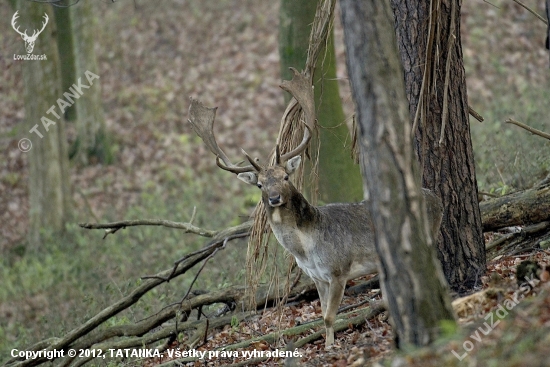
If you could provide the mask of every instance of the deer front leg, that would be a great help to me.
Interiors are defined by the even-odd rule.
[[[330,283],[319,280],[313,279],[315,284],[318,291],[319,296],[321,305],[323,319],[325,318],[326,314],[329,290],[329,284]]]
[[[345,282],[338,279],[333,279],[329,286],[328,293],[328,298],[324,318],[326,330],[326,341],[325,346],[327,347],[331,346],[334,342],[334,331],[333,326],[339,306],[342,300],[344,294],[345,286]]]

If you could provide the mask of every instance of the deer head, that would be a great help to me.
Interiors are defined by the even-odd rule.
[[[17,10],[12,18],[11,24],[14,30],[21,35],[25,43],[26,52],[31,54],[34,48],[35,42],[39,34],[43,31],[47,24],[49,19],[47,14],[44,14],[44,22],[42,23],[42,27],[40,31],[34,30],[31,36],[27,35],[27,29],[23,32],[19,31],[19,26],[16,27],[16,21],[19,16]]]
[[[274,165],[263,167],[259,165],[258,160],[251,158],[243,149],[242,151],[249,164],[245,166],[232,164],[227,156],[219,146],[216,141],[213,130],[216,108],[210,108],[206,107],[196,100],[192,99],[189,111],[189,120],[198,136],[202,139],[211,152],[215,154],[217,165],[224,170],[237,174],[239,179],[249,184],[258,186],[262,191],[264,200],[271,207],[281,206],[289,199],[290,193],[296,190],[289,180],[289,176],[296,171],[301,162],[301,155],[306,149],[311,137],[311,127],[315,123],[313,89],[308,78],[304,74],[298,73],[296,69],[291,68],[294,74],[292,81],[283,81],[281,88],[292,94],[304,112],[306,122],[303,139],[298,146],[285,154],[281,154],[278,143],[276,147],[276,157]]]

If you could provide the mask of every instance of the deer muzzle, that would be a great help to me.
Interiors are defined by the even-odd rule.
[[[279,193],[275,193],[269,195],[268,199],[270,206],[275,207],[282,205],[281,195]]]

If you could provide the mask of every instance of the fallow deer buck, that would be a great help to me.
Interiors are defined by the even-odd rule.
[[[245,156],[250,164],[246,166],[233,165],[217,143],[213,131],[216,108],[207,108],[193,98],[189,111],[189,122],[208,148],[217,156],[216,162],[220,168],[238,174],[238,178],[247,183],[259,187],[262,191],[262,199],[265,206],[270,226],[280,244],[294,256],[299,267],[313,279],[319,294],[326,331],[326,347],[334,344],[334,333],[333,324],[348,280],[361,276],[377,272],[377,256],[374,245],[374,237],[372,221],[364,203],[339,203],[316,207],[310,204],[288,179],[301,163],[301,155],[306,149],[310,139],[315,117],[313,90],[307,78],[293,69],[295,75],[291,81],[284,81],[280,87],[292,94],[304,111],[306,127],[302,141],[296,148],[285,154],[280,154],[278,144],[276,148],[276,164],[262,167],[243,150]],[[441,219],[442,207],[438,198],[428,190],[422,189],[426,200],[433,239],[437,236]]]

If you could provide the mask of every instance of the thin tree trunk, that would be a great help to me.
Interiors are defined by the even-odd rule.
[[[61,87],[62,91],[68,91],[72,84],[76,82],[75,78],[76,74],[75,67],[75,56],[73,51],[74,43],[74,38],[72,30],[70,11],[70,7],[53,7],[54,12],[55,22],[57,30],[56,35],[59,53],[59,58],[61,74]],[[76,119],[76,105],[73,104],[65,110],[64,116],[67,122],[74,122]]]
[[[65,122],[62,114],[57,119],[53,113],[47,113],[53,107],[54,112],[58,112],[56,100],[62,96],[60,85],[59,63],[56,44],[53,34],[56,25],[51,21],[52,16],[51,6],[24,0],[20,0],[18,4],[20,19],[24,24],[22,28],[32,29],[41,26],[44,14],[48,14],[50,21],[36,41],[33,53],[37,55],[45,54],[48,60],[36,61],[21,61],[24,86],[25,110],[25,123],[29,132],[28,137],[32,143],[32,148],[28,153],[30,170],[29,175],[30,216],[29,241],[32,247],[38,247],[42,239],[42,230],[61,232],[69,216],[71,200],[69,180],[69,168],[65,132]]]
[[[443,200],[444,212],[440,235],[437,243],[438,255],[448,282],[454,290],[464,291],[479,283],[479,277],[484,273],[486,262],[482,231],[481,217],[477,200],[477,186],[469,125],[467,96],[460,35],[460,0],[434,0],[430,1],[410,0],[398,1],[392,0],[398,45],[403,66],[407,97],[409,101],[409,115],[414,124],[415,149],[421,163],[422,185],[433,191]]]
[[[318,121],[320,127],[320,141],[318,177],[319,198],[324,202],[360,201],[362,196],[362,186],[359,166],[354,163],[351,157],[351,140],[349,130],[346,125],[336,77],[336,63],[333,39],[333,32],[331,31],[315,69],[314,82]],[[309,37],[317,5],[321,0],[282,0],[280,10],[279,43],[280,60],[282,80],[288,80],[292,78],[289,67],[294,67],[300,70],[305,67],[309,42]],[[287,102],[291,95],[285,94]],[[317,146],[311,150],[316,151]]]
[[[70,150],[71,156],[76,156],[81,163],[88,164],[91,157],[104,163],[109,163],[112,159],[109,142],[107,138],[101,95],[100,79],[94,78],[90,84],[85,75],[86,71],[99,75],[94,46],[95,46],[94,37],[96,33],[96,22],[94,12],[96,3],[88,1],[82,1],[69,7],[55,9],[56,23],[58,27],[58,35],[60,59],[63,67],[62,81],[64,93],[80,78],[90,89],[84,89],[82,94],[67,111],[67,118],[76,123],[77,138]]]
[[[389,2],[341,0],[342,16],[347,54],[347,63],[353,95],[356,103],[365,198],[373,219],[376,249],[380,259],[380,281],[383,294],[388,306],[396,335],[396,343],[398,347],[408,344],[425,345],[436,339],[442,321],[454,322],[453,312],[448,295],[446,282],[434,249],[428,225],[426,205],[421,194],[418,163],[414,156],[402,70],[396,46],[392,11]]]

